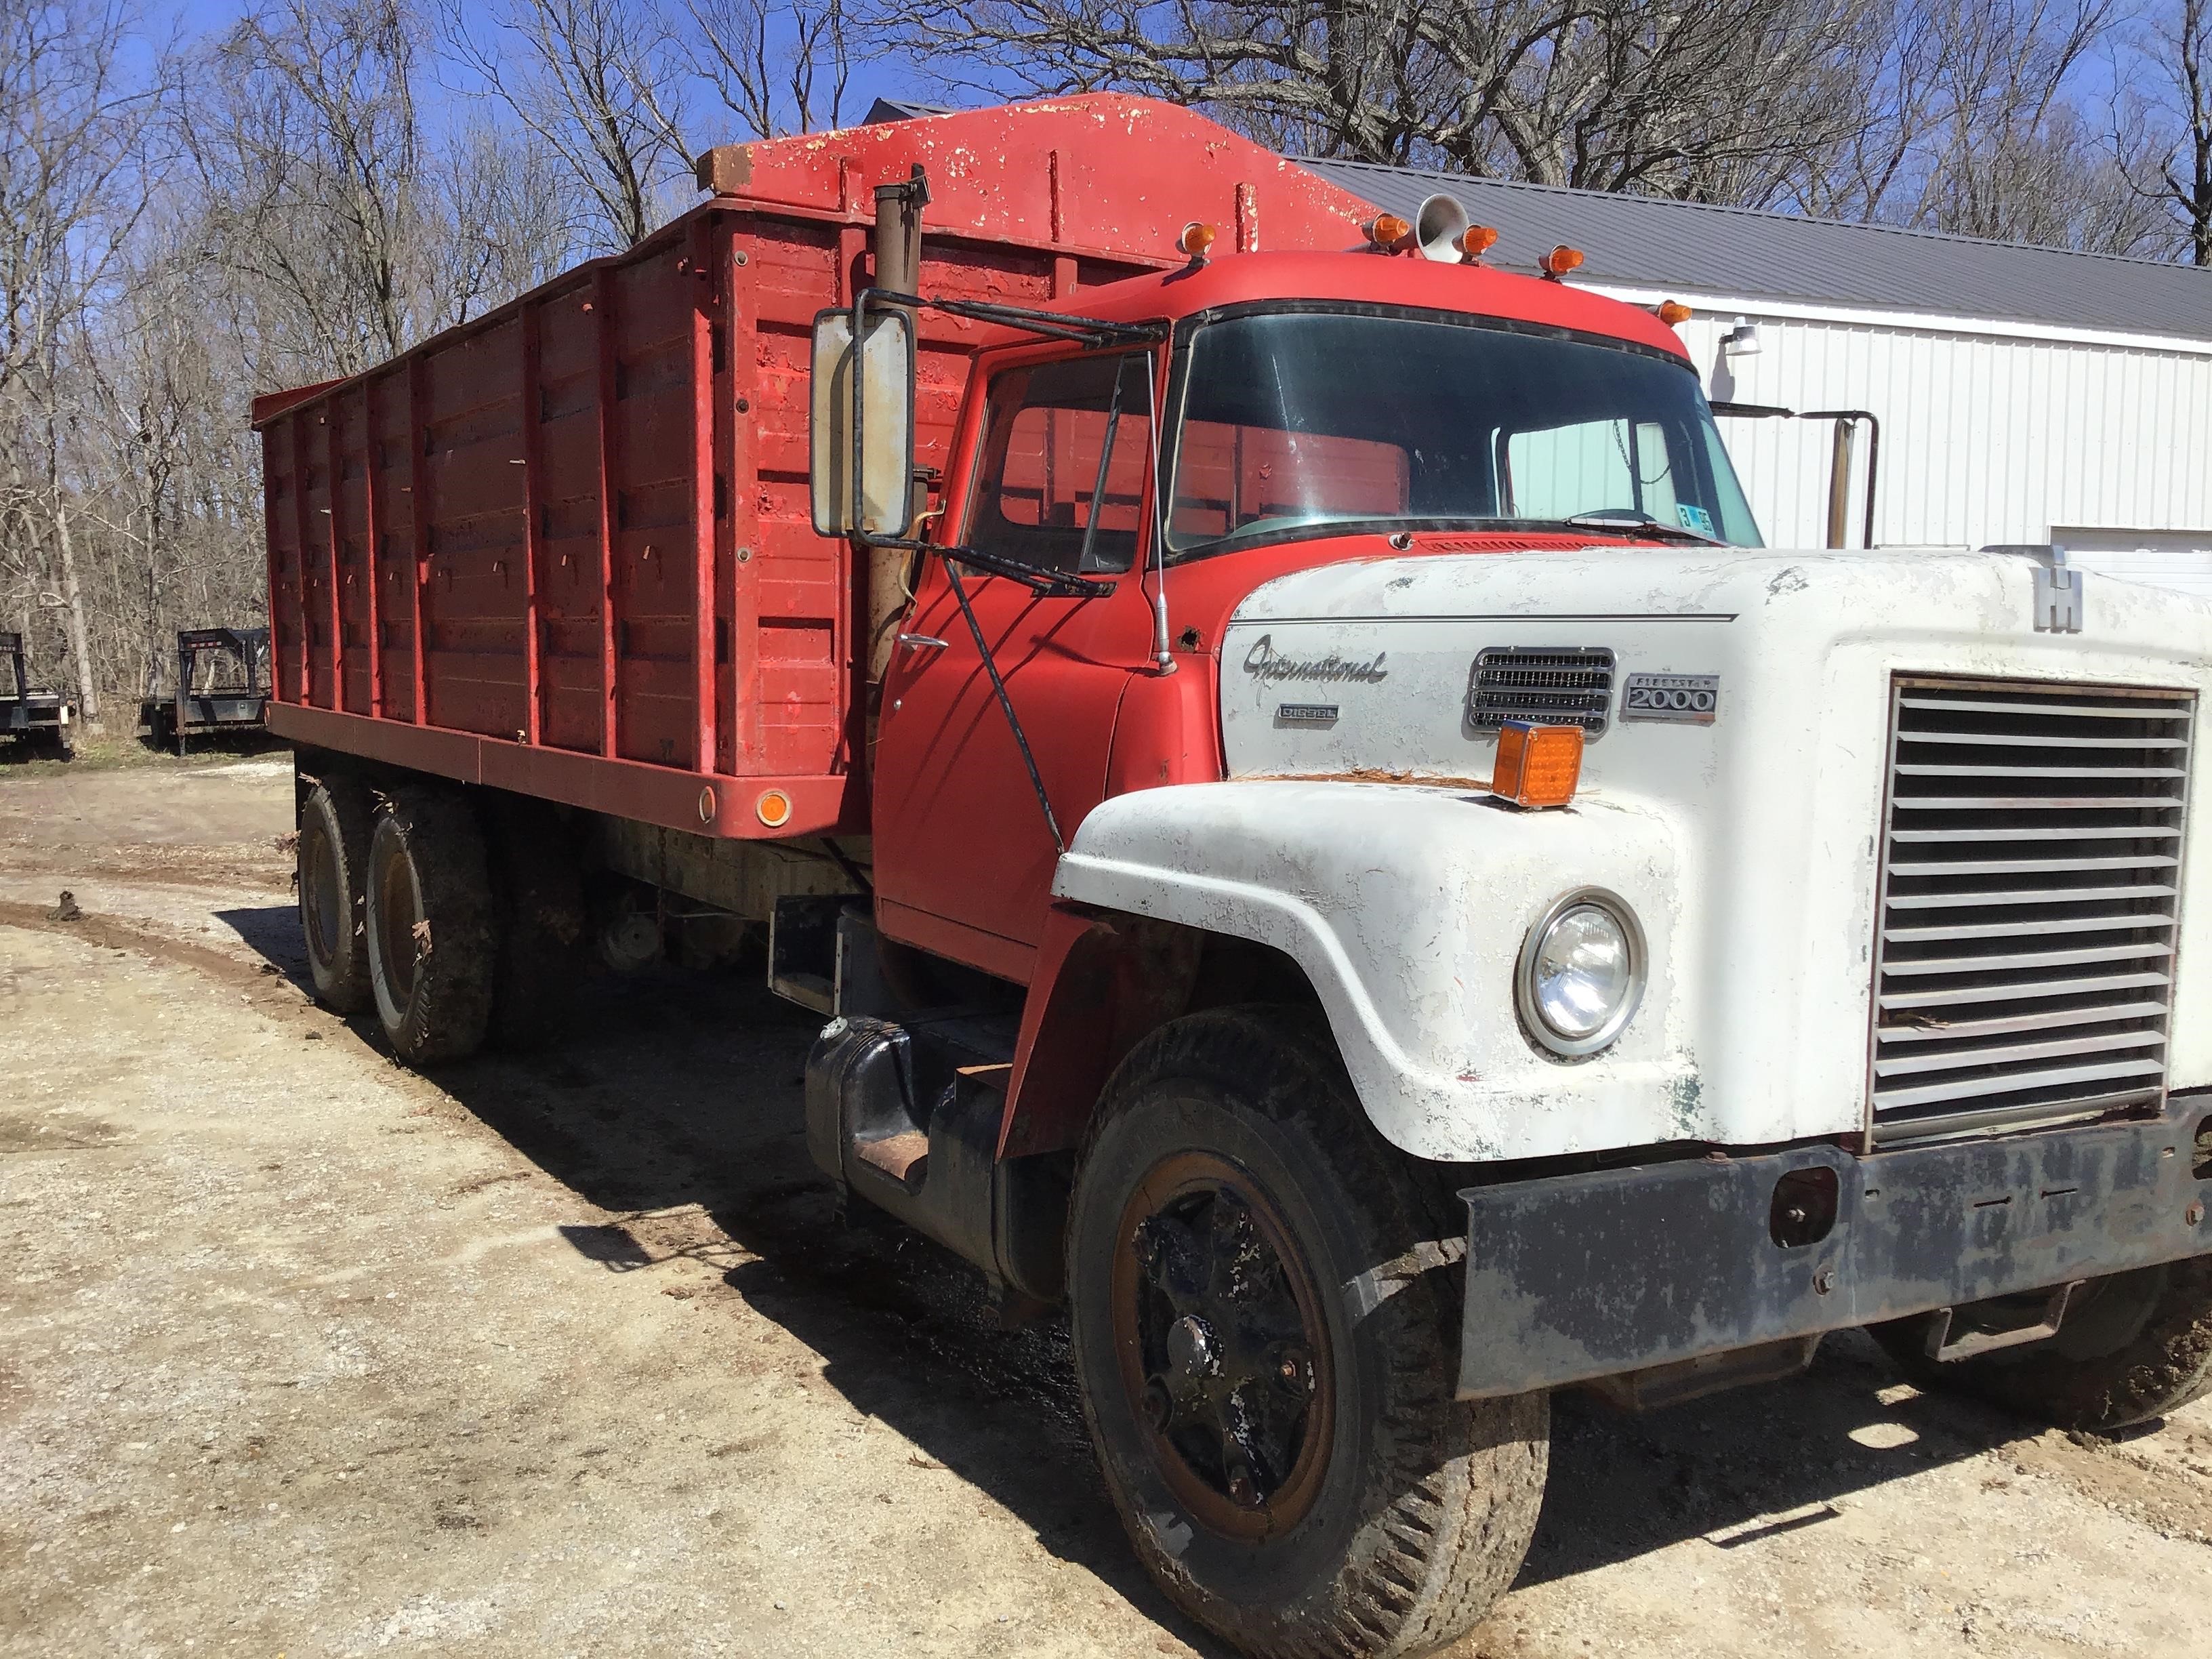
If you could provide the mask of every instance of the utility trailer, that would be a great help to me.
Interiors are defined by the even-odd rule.
[[[2195,714],[2212,673],[2212,605],[2081,579],[2054,550],[1764,550],[1667,304],[1645,311],[1576,290],[1566,247],[1525,279],[1483,262],[1494,235],[1437,197],[1410,221],[1382,215],[1186,111],[1091,95],[712,151],[699,165],[710,200],[655,235],[355,379],[262,399],[276,684],[269,723],[299,751],[300,909],[317,992],[423,1067],[557,1030],[585,959],[710,958],[757,930],[775,988],[829,1016],[806,1066],[809,1149],[847,1204],[893,1214],[979,1267],[1008,1319],[1064,1305],[1098,1460],[1134,1548],[1179,1606],[1253,1654],[1418,1654],[1463,1635],[1513,1578],[1540,1503],[1551,1391],[1583,1387],[1633,1409],[1802,1370],[1828,1331],[1869,1327],[1910,1375],[2078,1426],[2151,1418],[2212,1382],[2212,908],[2191,906]]]
[[[0,738],[10,738],[17,747],[29,752],[43,752],[67,759],[74,753],[74,704],[60,693],[31,683],[22,635],[16,632],[0,633]]]
[[[192,735],[231,737],[263,731],[270,691],[270,629],[213,627],[179,630],[176,639],[175,677],[168,695],[161,693],[157,669],[149,672],[150,686],[139,708],[138,734],[154,748],[172,747],[182,757]]]

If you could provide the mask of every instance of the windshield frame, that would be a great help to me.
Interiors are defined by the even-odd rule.
[[[1178,549],[1170,542],[1169,530],[1183,455],[1182,441],[1196,336],[1204,327],[1255,316],[1316,315],[1363,317],[1420,322],[1594,346],[1663,362],[1688,375],[1711,423],[1711,406],[1694,363],[1686,355],[1601,332],[1476,313],[1370,301],[1285,298],[1244,302],[1194,313],[1176,321],[1170,338],[1168,385],[1155,441],[1160,445],[1153,529],[1166,567],[1254,549],[1358,534],[1489,532],[1531,534],[1619,534],[1633,541],[1643,528],[1624,521],[1617,532],[1570,525],[1560,520],[1469,515],[1328,519],[1285,527],[1255,538],[1240,541],[1237,532]],[[1737,544],[1715,541],[1714,547],[1735,547]]]

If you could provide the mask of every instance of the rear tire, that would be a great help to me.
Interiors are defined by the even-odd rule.
[[[368,788],[357,780],[340,775],[318,779],[301,805],[297,846],[298,902],[314,995],[324,1006],[345,1016],[363,1012],[372,1003],[364,922],[368,852],[374,812]]]
[[[420,1068],[465,1059],[482,1047],[490,1021],[497,962],[497,933],[483,838],[467,801],[448,790],[416,785],[398,790],[375,824],[368,858],[367,913],[368,956],[376,1012],[387,1040],[402,1061]]]
[[[1925,1353],[1921,1321],[1871,1326],[1869,1332],[1910,1381],[1922,1389],[1964,1394],[2060,1428],[2107,1431],[2163,1416],[2212,1391],[2212,1256],[2202,1256],[2092,1279],[2077,1291],[2057,1334],[2041,1341],[1951,1362],[1936,1362]]]
[[[1079,1173],[1069,1231],[1069,1299],[1077,1369],[1099,1462],[1136,1553],[1179,1607],[1242,1650],[1275,1659],[1422,1655],[1455,1640],[1480,1622],[1512,1580],[1534,1530],[1547,1467],[1548,1401],[1540,1395],[1470,1402],[1455,1400],[1462,1271],[1438,1243],[1465,1236],[1441,1182],[1376,1135],[1327,1041],[1285,1010],[1240,1007],[1175,1021],[1138,1044],[1109,1085]]]

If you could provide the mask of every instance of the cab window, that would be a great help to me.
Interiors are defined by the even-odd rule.
[[[1135,561],[1152,441],[1146,357],[1132,354],[1092,356],[1009,370],[990,381],[986,433],[976,489],[964,539],[970,546],[1049,570],[1073,574],[1127,571]]]

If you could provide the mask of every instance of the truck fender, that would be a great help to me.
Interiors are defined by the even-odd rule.
[[[1000,1143],[1006,1156],[1073,1144],[1112,1063],[1151,1024],[1175,1016],[1192,977],[1158,955],[1160,937],[1246,941],[1295,963],[1325,1015],[1358,1096],[1383,1137],[1410,1153],[1437,1160],[1483,1162],[1707,1138],[1692,1060],[1680,1040],[1673,975],[1686,925],[1677,900],[1680,828],[1658,807],[1587,797],[1559,811],[1519,812],[1467,788],[1334,780],[1255,780],[1163,787],[1110,799],[1088,815],[1055,873],[1055,906],[1040,945]],[[1583,1060],[1562,1061],[1521,1029],[1513,985],[1523,939],[1553,900],[1585,885],[1615,893],[1635,910],[1648,944],[1648,980],[1637,1012],[1612,1048]],[[1148,939],[1131,923],[1170,923]],[[1127,1006],[1132,987],[1153,1006]]]

